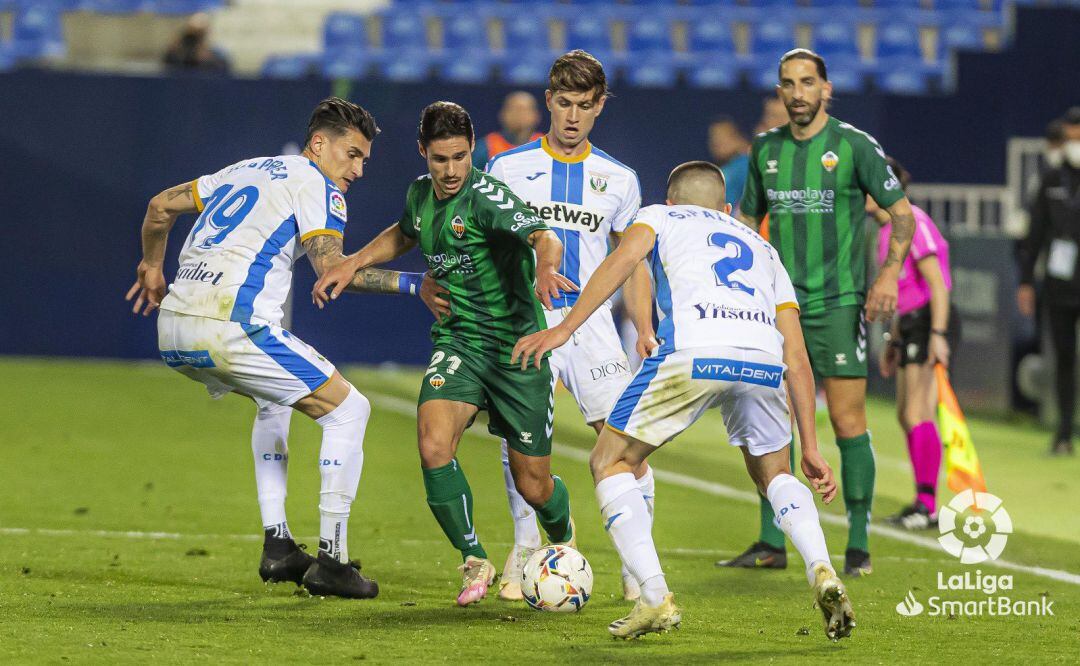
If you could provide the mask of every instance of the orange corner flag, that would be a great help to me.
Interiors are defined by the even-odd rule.
[[[941,439],[945,448],[947,486],[955,493],[970,489],[976,492],[985,492],[987,488],[975,448],[966,421],[950,383],[946,369],[940,364],[935,364],[935,372],[938,389],[938,403],[937,410]]]

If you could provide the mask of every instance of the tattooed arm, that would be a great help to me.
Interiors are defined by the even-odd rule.
[[[866,314],[870,321],[890,319],[895,311],[898,291],[897,283],[902,265],[908,254],[915,228],[915,221],[909,200],[905,197],[887,208],[892,225],[888,254],[874,283],[867,295]]]
[[[166,282],[163,275],[163,265],[168,235],[177,218],[181,214],[197,212],[200,208],[191,182],[162,191],[150,200],[141,229],[142,243],[142,258],[137,268],[137,280],[127,293],[126,300],[135,299],[133,312],[146,316],[160,305],[166,289]]]
[[[331,234],[323,234],[309,238],[303,245],[316,272],[320,278],[344,261],[342,238]],[[352,292],[395,294],[400,293],[401,272],[374,268],[365,268],[355,272],[350,282],[346,285],[345,289]]]

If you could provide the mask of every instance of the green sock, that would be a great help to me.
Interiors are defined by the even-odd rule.
[[[775,548],[785,550],[785,537],[783,533],[774,521],[774,511],[766,496],[759,494],[759,513],[760,523],[759,540]],[[795,467],[794,437],[789,444],[790,464],[794,474]]]
[[[571,528],[570,515],[569,493],[564,483],[558,476],[552,475],[554,487],[551,497],[544,505],[536,510],[538,520],[552,543],[563,543],[569,541],[573,536]]]
[[[463,560],[470,555],[487,559],[487,554],[479,542],[473,521],[473,500],[470,487],[458,462],[455,458],[451,463],[441,467],[422,470],[427,497],[427,502],[433,514],[454,547],[461,551]]]
[[[869,431],[856,437],[844,439],[838,438],[837,442],[841,456],[841,487],[849,524],[849,531],[847,548],[868,551],[868,531],[876,471],[874,453],[871,444]]]

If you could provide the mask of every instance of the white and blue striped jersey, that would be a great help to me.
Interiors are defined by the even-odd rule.
[[[320,233],[342,236],[348,214],[343,194],[306,156],[256,157],[239,162],[211,175],[202,176],[193,182],[193,194],[200,213],[181,251],[179,269],[160,308],[164,310],[242,323],[281,325],[283,305],[291,288],[293,265],[304,253],[302,242]]]
[[[776,312],[799,305],[791,281],[774,248],[758,234],[728,215],[718,211],[690,205],[652,205],[640,210],[634,223],[646,226],[655,233],[655,244],[651,258],[660,323],[656,332],[661,341],[660,354],[691,348],[723,346],[757,349],[783,358],[783,337],[775,326]]]
[[[546,136],[495,156],[488,163],[486,171],[503,182],[547,223],[558,236],[564,247],[563,261],[559,272],[580,287],[584,285],[609,252],[609,233],[621,234],[633,220],[641,204],[640,186],[636,172],[589,143],[583,154],[569,158],[558,155],[547,146]],[[557,307],[572,306],[577,300],[577,292],[564,293],[553,303]]]

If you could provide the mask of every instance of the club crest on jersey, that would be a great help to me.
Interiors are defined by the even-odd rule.
[[[605,174],[599,174],[590,172],[589,184],[592,191],[601,194],[605,193],[608,187],[608,180],[609,176]]]
[[[451,221],[451,228],[454,234],[458,239],[463,238],[465,231],[465,224],[460,216],[455,216]]]
[[[433,388],[437,390],[441,388],[445,383],[445,378],[440,374],[434,374],[428,379],[429,383]]]
[[[339,191],[334,191],[330,193],[329,202],[329,213],[345,222],[346,219],[346,204],[343,196]]]
[[[765,174],[774,174],[778,173],[778,160],[767,160]]]
[[[838,157],[833,151],[829,151],[821,156],[821,162],[826,171],[831,173],[835,169],[838,164]]]

